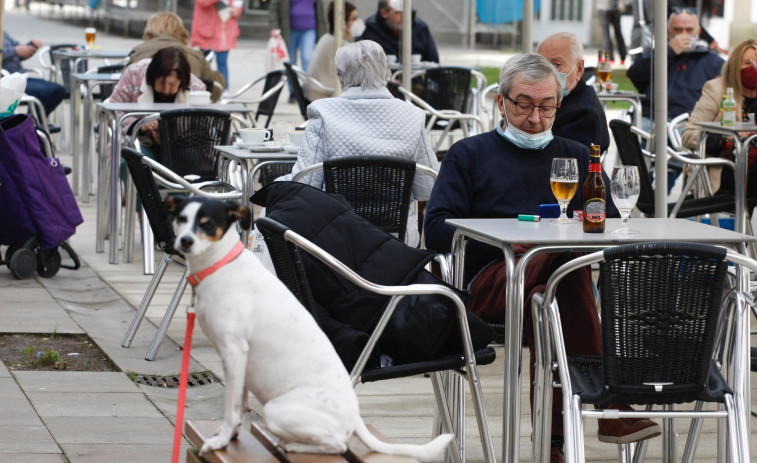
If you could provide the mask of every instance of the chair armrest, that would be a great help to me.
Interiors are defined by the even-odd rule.
[[[284,239],[293,243],[311,255],[358,287],[374,293],[391,297],[390,301],[367,342],[365,347],[350,374],[354,387],[359,381],[359,377],[379,339],[393,314],[400,300],[405,296],[433,294],[448,298],[455,304],[458,320],[465,342],[463,342],[466,359],[470,361],[475,358],[472,346],[465,305],[455,291],[448,287],[440,284],[412,284],[404,286],[387,286],[374,283],[362,277],[340,261],[316,245],[292,230],[285,230]]]
[[[296,182],[300,180],[304,177],[310,174],[323,169],[323,163],[317,163],[306,168],[300,171],[292,177],[292,181]]]
[[[432,116],[432,120],[427,125],[427,129],[435,123],[437,119],[450,120],[471,120],[476,122],[480,129],[484,130],[484,126],[480,117],[476,115],[463,113],[453,110],[438,110],[434,108],[425,101],[407,89],[401,86],[397,86],[398,90],[405,96],[406,100],[411,102],[425,111]]]
[[[198,196],[222,200],[229,199],[238,199],[242,197],[242,191],[233,189],[231,185],[221,181],[212,181],[195,184],[191,183],[184,178],[178,175],[158,162],[144,155],[141,160],[153,170],[156,181],[166,187],[178,190],[184,190]],[[233,191],[223,193],[203,191],[203,189],[209,187],[222,187]]]

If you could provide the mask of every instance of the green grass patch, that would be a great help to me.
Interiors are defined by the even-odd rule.
[[[636,89],[626,74],[626,69],[620,69],[613,72],[612,82],[619,84],[618,85],[618,89],[624,91],[637,91]],[[493,67],[485,67],[479,69],[486,78],[487,80],[487,85],[498,82],[500,69]],[[607,109],[627,109],[630,107],[630,103],[618,101],[620,102],[607,102]]]

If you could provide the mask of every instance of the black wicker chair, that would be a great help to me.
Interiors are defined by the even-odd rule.
[[[264,238],[278,277],[311,313],[316,313],[318,306],[311,291],[301,252],[306,253],[325,264],[324,271],[333,271],[361,289],[391,297],[381,317],[350,374],[353,384],[393,379],[426,373],[431,373],[438,409],[444,431],[457,433],[451,450],[454,461],[465,461],[463,441],[465,437],[464,428],[455,430],[452,416],[461,417],[462,406],[457,397],[447,397],[441,372],[449,371],[454,373],[449,380],[467,378],[469,383],[486,462],[494,462],[493,447],[487,421],[477,366],[493,363],[495,356],[494,350],[489,347],[473,352],[465,307],[458,295],[447,286],[432,284],[400,286],[382,286],[366,280],[324,250],[280,223],[268,217],[257,219],[255,225]],[[464,353],[425,361],[365,369],[370,357],[398,303],[405,295],[433,294],[451,299],[457,308],[457,314]]]
[[[163,253],[161,260],[133,318],[122,342],[122,347],[130,347],[152,299],[162,279],[169,264],[175,264],[185,269],[167,309],[161,328],[165,328],[162,333],[158,332],[152,342],[151,351],[158,349],[187,284],[186,278],[188,274],[184,256],[174,249],[175,233],[168,217],[163,211],[162,206],[163,197],[153,175],[152,167],[142,162],[145,157],[142,153],[130,148],[123,148],[121,152],[136,188],[146,218],[152,231],[155,242]]]
[[[159,161],[165,166],[180,176],[195,175],[201,181],[214,180],[218,179],[217,156],[215,146],[229,144],[232,117],[227,111],[197,108],[162,111],[158,116],[161,145]]]
[[[328,160],[298,172],[292,181],[299,181],[306,176],[322,170],[324,190],[328,192],[342,195],[359,215],[388,233],[396,233],[400,240],[404,240],[407,227],[407,221],[413,183],[417,167],[414,161],[398,158],[375,156],[355,156]]]
[[[545,293],[534,295],[532,312],[537,342],[534,416],[542,419],[534,425],[534,455],[546,455],[549,450],[550,409],[552,400],[553,362],[558,365],[557,371],[562,389],[566,461],[584,461],[582,418],[588,417],[611,419],[645,416],[663,418],[663,462],[675,452],[671,417],[694,418],[685,453],[693,457],[701,417],[722,418],[727,415],[730,461],[749,461],[749,431],[746,425],[746,405],[725,380],[718,367],[733,349],[746,348],[748,341],[743,334],[733,334],[731,346],[722,346],[726,325],[733,322],[737,304],[730,299],[745,296],[734,292],[725,300],[723,296],[730,261],[746,265],[753,269],[757,262],[718,247],[688,243],[657,242],[619,246],[578,258],[560,267],[549,280]],[[571,356],[565,354],[559,312],[554,299],[555,289],[561,278],[575,269],[599,262],[603,353],[601,357]],[[663,405],[663,410],[630,411],[600,410],[607,404]],[[676,411],[671,405],[697,402],[695,411]],[[705,411],[706,402],[720,402],[726,411]],[[595,404],[599,410],[581,410],[582,403]]]
[[[295,160],[273,160],[257,163],[250,174],[249,180],[252,184],[248,191],[254,193],[256,190],[255,185],[258,184],[260,188],[262,188],[274,181],[279,177],[291,173]]]
[[[655,217],[655,203],[654,188],[638,136],[634,132],[630,123],[620,120],[611,120],[609,125],[616,143],[618,154],[623,164],[636,166],[639,170],[641,185],[640,194],[636,206],[647,217]],[[680,207],[676,213],[672,215],[676,203],[668,203],[668,214],[675,217],[684,218],[721,213],[733,214],[735,210],[735,199],[733,195],[728,193],[719,193],[712,196],[699,198],[688,197],[683,200]],[[750,200],[748,210],[750,211],[757,205],[757,201]]]
[[[164,166],[132,148],[124,147],[121,152],[128,168],[142,205],[142,215],[143,241],[152,246],[153,240],[147,240],[148,231],[152,232],[154,241],[163,253],[161,260],[122,342],[123,347],[130,347],[149,305],[169,263],[174,263],[186,269],[176,289],[146,356],[146,361],[154,359],[172,319],[187,283],[186,279],[188,275],[184,258],[173,246],[175,236],[172,225],[162,208],[163,197],[161,191],[167,192],[167,190],[160,188],[158,184],[186,193],[219,199],[239,199],[242,191],[234,190],[227,192],[205,192],[201,188],[219,188],[218,182],[209,182],[196,186],[175,174]],[[145,258],[152,259],[152,254],[148,253]],[[225,190],[230,188],[221,185]]]

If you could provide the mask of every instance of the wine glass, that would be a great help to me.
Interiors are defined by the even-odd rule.
[[[562,224],[575,222],[575,220],[568,218],[566,212],[568,204],[577,191],[579,178],[577,160],[574,158],[554,158],[552,161],[550,179],[550,184],[552,191],[560,206],[560,218],[551,220],[552,223],[560,223]]]
[[[622,219],[622,223],[621,227],[611,232],[614,234],[638,234],[638,231],[629,228],[628,221],[630,214],[638,199],[640,191],[640,180],[638,170],[636,166],[618,166],[613,169],[611,181],[611,193],[614,203],[621,214]]]

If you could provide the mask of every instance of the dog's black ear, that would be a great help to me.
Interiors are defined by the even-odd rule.
[[[242,206],[237,203],[233,201],[227,201],[224,203],[231,222],[239,220],[239,222],[243,229],[249,229],[251,225],[251,212],[249,208]]]
[[[163,209],[168,215],[172,215],[176,213],[180,208],[184,200],[183,198],[179,197],[167,197],[163,202]]]

